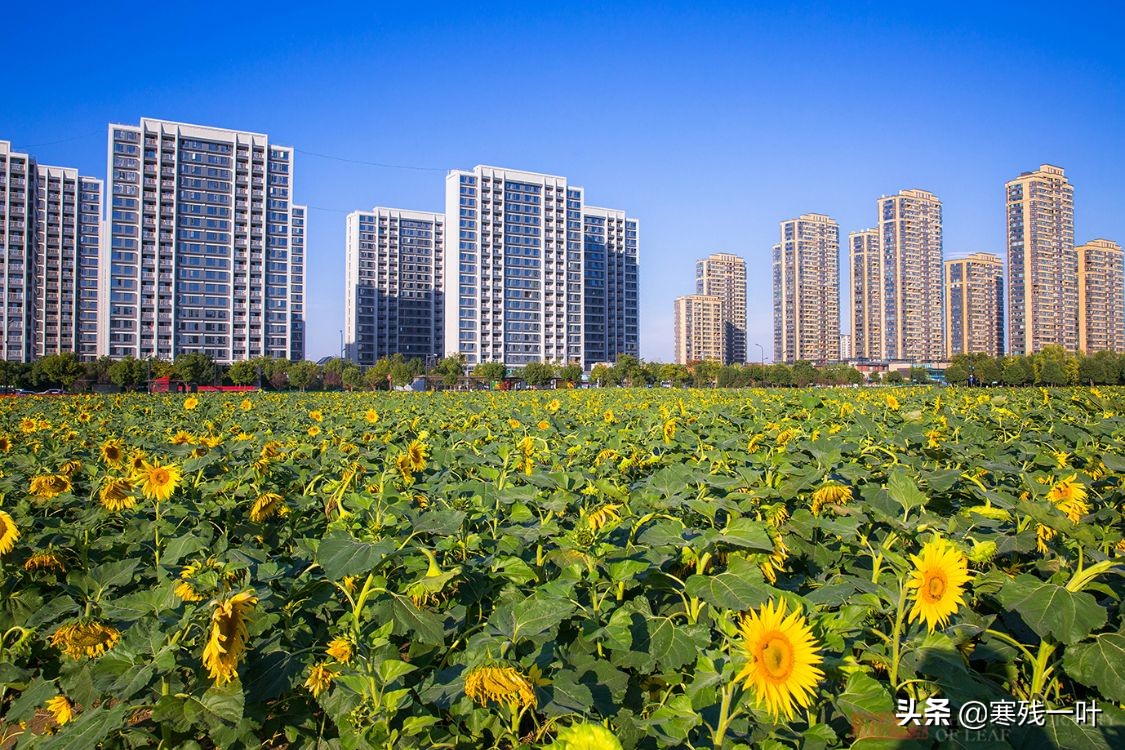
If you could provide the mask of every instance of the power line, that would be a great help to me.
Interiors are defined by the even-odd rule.
[[[107,131],[101,131],[93,132],[72,136],[57,140],[32,144],[16,144],[19,150],[26,151],[36,148],[64,143],[86,138],[91,138],[96,135],[104,137]]]
[[[388,163],[368,161],[314,152],[308,151],[301,149],[293,149],[299,154],[342,162],[351,163],[380,168],[393,169],[434,172],[445,172],[445,169],[412,165],[392,164]]]

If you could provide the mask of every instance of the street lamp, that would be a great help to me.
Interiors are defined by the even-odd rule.
[[[761,344],[755,343],[754,345],[758,347],[761,353],[761,358],[760,362],[762,367],[764,368],[764,348]]]

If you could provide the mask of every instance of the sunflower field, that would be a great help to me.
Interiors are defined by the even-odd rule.
[[[698,748],[1125,747],[1125,541],[1125,389],[870,388],[798,390],[580,390],[521,393],[147,395],[0,398],[0,748],[594,748]],[[997,710],[988,731],[969,736],[955,726],[898,726],[902,706],[956,709],[974,701],[986,706],[1019,706],[1019,715]],[[1074,709],[1096,706],[1096,723]]]

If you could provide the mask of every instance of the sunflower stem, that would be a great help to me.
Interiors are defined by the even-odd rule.
[[[732,680],[724,687],[722,694],[719,719],[715,729],[712,734],[712,743],[715,748],[721,748],[725,740],[725,737],[731,723],[737,714],[737,707],[732,711],[732,705],[734,693],[737,688],[737,682]]]
[[[892,640],[892,661],[889,675],[890,683],[896,692],[899,690],[898,676],[901,654],[901,641],[907,591],[907,586],[903,582],[900,587],[900,594],[897,608]]]

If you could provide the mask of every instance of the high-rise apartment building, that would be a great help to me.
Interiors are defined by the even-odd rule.
[[[292,361],[304,360],[306,340],[305,299],[306,225],[308,206],[292,204],[291,209],[289,264],[288,274],[290,295],[289,326],[290,349],[289,358]]]
[[[817,363],[825,363],[839,360],[840,313],[839,264],[839,230],[836,221],[822,214],[809,213],[780,223],[780,241],[773,249],[774,329],[774,361],[791,363],[801,360]]]
[[[38,167],[31,155],[13,151],[9,141],[0,141],[0,287],[3,293],[2,329],[0,329],[0,354],[5,361],[30,362],[34,355],[34,324],[36,237],[38,202]]]
[[[1078,310],[1079,346],[1085,352],[1110,351],[1125,354],[1125,268],[1121,246],[1115,242],[1103,239],[1094,239],[1076,248],[1078,267]]]
[[[1074,250],[1074,205],[1073,186],[1067,181],[1063,168],[1043,164],[1038,170],[1025,173],[1006,183],[1009,315],[1008,319],[1010,351],[1015,355],[1033,354],[1049,344],[1059,344],[1069,351],[1077,351],[1080,346],[1078,327],[1078,258]]]
[[[841,334],[840,339],[839,348],[840,352],[839,356],[840,360],[849,360],[852,356],[852,339],[850,334]]]
[[[303,295],[305,212],[293,206],[293,149],[272,144],[267,135],[144,118],[138,126],[112,124],[109,128],[109,259],[101,265],[101,299],[99,307],[99,352],[115,358],[130,356],[170,359],[187,352],[204,353],[223,363],[256,357],[303,358],[303,324],[292,307],[296,295]],[[295,232],[300,229],[300,258],[291,255]]]
[[[725,362],[727,358],[725,347],[726,340],[723,313],[723,302],[720,297],[708,295],[687,295],[676,298],[674,313],[674,339],[675,361],[681,365],[701,361]]]
[[[875,228],[849,233],[851,282],[852,286],[851,346],[850,355],[841,354],[842,359],[848,356],[866,359],[882,359],[885,345],[883,326],[883,258],[879,241],[879,233]]]
[[[997,357],[1004,356],[1004,286],[1002,261],[998,256],[988,253],[975,253],[966,257],[945,261],[945,337],[948,348],[947,357],[959,354],[982,353]]]
[[[611,339],[609,317],[613,309],[624,309],[623,344],[630,345],[637,301],[635,270],[630,269],[630,255],[636,256],[637,222],[626,217],[617,225],[621,212],[590,208],[587,222],[583,188],[570,185],[565,177],[480,165],[471,171],[451,170],[446,181],[446,216],[450,237],[445,257],[446,301],[444,326],[447,356],[460,352],[468,365],[493,361],[519,366],[532,362],[578,363],[588,367],[584,332],[586,324],[585,231],[590,228],[589,252],[599,256],[598,219],[605,219],[607,267],[606,272],[605,332],[594,330],[597,343],[591,346],[591,353],[605,352],[608,360],[617,356],[616,332]],[[608,264],[617,263],[621,284],[615,272],[611,287]],[[600,316],[600,303],[589,307],[592,320]]]
[[[603,362],[614,362],[623,354],[639,357],[638,223],[620,210],[584,206],[583,211],[583,236],[584,318],[583,329],[585,362],[589,366]]]
[[[942,203],[931,192],[913,189],[900,191],[898,195],[881,197],[878,201],[879,234],[882,257],[882,321],[884,348],[882,356],[889,359],[929,362],[941,361],[946,355],[943,321]]]
[[[73,168],[38,165],[37,252],[34,275],[34,350],[36,358],[58,353],[73,352],[82,360],[89,361],[97,358],[97,316],[100,233],[102,212],[103,186],[102,180],[81,175]]]
[[[696,262],[696,294],[718,297],[722,303],[722,312],[725,364],[744,364],[747,360],[747,327],[746,264],[743,258],[727,253],[715,253]]]
[[[352,212],[346,219],[345,349],[347,358],[361,365],[372,365],[376,360],[396,354],[431,362],[442,356],[445,345],[444,327],[445,317],[444,279],[445,217],[438,213],[377,207],[369,211]]]

